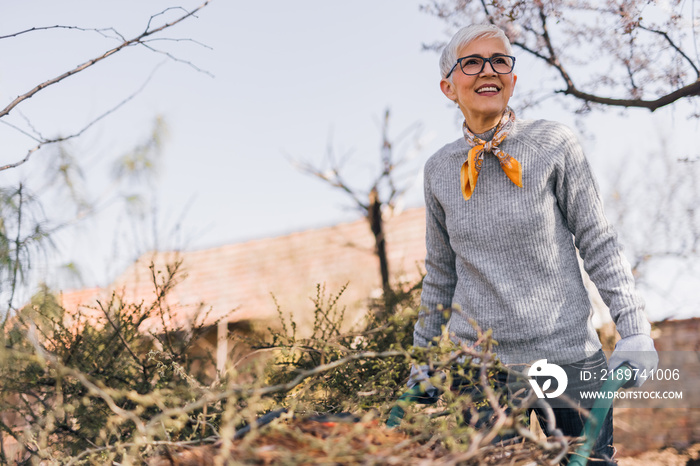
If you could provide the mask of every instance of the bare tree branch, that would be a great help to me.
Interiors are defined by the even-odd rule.
[[[555,91],[555,92],[573,96],[588,102],[612,106],[645,108],[653,111],[687,97],[700,96],[700,78],[695,82],[685,86],[673,92],[654,100],[628,99],[622,99],[598,96],[581,91],[573,86],[566,89]]]
[[[513,44],[543,60],[556,69],[566,84],[567,88],[554,92],[573,96],[587,102],[613,106],[646,108],[652,111],[672,103],[685,97],[696,96],[700,95],[700,79],[655,100],[645,100],[636,98],[624,99],[605,97],[581,91],[573,82],[572,78],[561,63],[554,49],[547,27],[547,19],[542,6],[538,10],[542,28],[542,37],[549,53],[548,57],[534,51],[517,42]],[[692,62],[671,40],[666,33],[638,26],[642,29],[663,35],[668,41],[685,59],[689,61],[700,78],[700,73],[697,68]],[[632,74],[630,79],[633,84]]]
[[[213,78],[215,76],[210,72],[198,67],[190,61],[181,59],[175,56],[168,52],[163,51],[155,48],[147,44],[148,41],[142,41],[141,45],[155,53],[161,54],[176,62],[184,64],[192,68],[198,72],[205,74]]]
[[[14,33],[2,36],[0,36],[0,40],[12,38],[28,33],[47,30],[58,29],[62,29],[75,30],[87,32],[95,32],[105,37],[114,39],[115,38],[104,33],[106,31],[110,31],[121,38],[122,41],[126,39],[113,28],[86,28],[74,26],[58,25],[53,26],[35,27]]]
[[[354,202],[357,208],[364,212],[369,209],[369,205],[361,200],[361,198],[357,195],[356,190],[352,188],[346,183],[341,174],[341,165],[334,160],[332,148],[329,147],[326,155],[326,159],[329,163],[329,168],[325,170],[317,167],[308,162],[290,159],[291,163],[302,172],[320,179],[328,183],[329,185],[342,191],[349,195]]]
[[[683,27],[692,31],[692,45],[698,50],[697,36],[693,22],[681,22],[686,2],[675,4],[655,26],[642,25],[642,13],[646,2],[626,2],[613,6],[604,2],[537,2],[530,4],[517,0],[490,2],[486,0],[436,0],[422,8],[456,27],[466,19],[471,22],[485,21],[503,28],[511,40],[512,46],[517,47],[552,67],[563,81],[563,88],[552,89],[553,95],[570,95],[584,102],[585,107],[591,103],[611,106],[644,108],[653,111],[683,99],[700,96],[700,63],[693,60],[684,48],[691,45],[673,37],[683,37]],[[606,60],[611,66],[612,72],[598,72],[587,69],[574,69],[571,63],[582,65]],[[586,59],[581,53],[584,43],[600,48],[601,52]],[[643,83],[656,83],[659,88],[655,96],[644,95]],[[602,19],[599,24],[588,24],[583,15],[580,20],[576,13],[587,15],[597,14]],[[624,58],[622,43],[628,36],[632,54]],[[581,85],[582,76],[592,77],[590,90]],[[610,89],[610,96],[599,90],[601,84]],[[627,95],[615,96],[621,87]],[[673,71],[675,62],[684,66]],[[556,27],[556,33],[550,34],[551,27]]]
[[[390,314],[393,293],[390,283],[389,265],[387,252],[386,237],[384,231],[384,218],[387,209],[392,212],[395,208],[398,200],[411,186],[407,182],[404,186],[398,187],[396,178],[398,167],[402,166],[407,159],[403,158],[395,159],[395,147],[408,135],[417,133],[420,128],[420,124],[414,123],[403,131],[398,139],[390,140],[389,131],[390,112],[387,107],[380,123],[381,144],[380,149],[380,168],[366,191],[352,187],[346,182],[341,174],[341,164],[335,160],[333,149],[329,141],[325,161],[329,169],[319,168],[307,162],[299,162],[292,159],[291,162],[302,172],[316,177],[326,182],[331,186],[344,192],[352,199],[355,205],[363,214],[368,223],[374,239],[374,252],[378,259],[382,286],[384,293],[384,306],[386,314]]]
[[[27,162],[31,156],[33,154],[44,146],[51,144],[61,143],[80,136],[86,131],[100,121],[115,112],[120,108],[132,100],[143,91],[157,71],[162,65],[162,63],[155,67],[151,73],[140,87],[136,91],[113,107],[94,119],[77,132],[70,135],[49,139],[38,139],[32,136],[20,128],[7,122],[0,120],[3,123],[30,137],[40,144],[28,150],[24,158],[17,162],[0,166],[0,171],[2,171],[19,166]]]
[[[641,29],[658,34],[664,37],[672,48],[674,48],[687,62],[694,70],[698,78],[700,78],[700,71],[693,61],[680,49],[668,35],[666,32],[648,28],[644,26],[640,25],[638,27]]]
[[[23,115],[23,118],[28,125],[29,125],[31,129],[35,134],[31,134],[31,133],[23,129],[16,125],[11,123],[4,120],[0,120],[0,123],[5,125],[26,136],[36,142],[42,142],[45,138],[39,134],[36,134],[38,132],[36,130],[27,119]]]
[[[142,41],[143,43],[160,42],[188,42],[202,47],[209,50],[214,50],[211,46],[190,38],[153,38]]]
[[[166,11],[170,10],[170,8],[156,15],[152,16],[148,23],[146,30],[132,39],[128,40],[96,57],[91,59],[64,73],[40,84],[16,98],[9,104],[4,109],[0,110],[0,118],[2,118],[10,113],[16,106],[32,97],[42,90],[84,70],[121,51],[129,47],[140,44],[143,45],[143,40],[155,34],[171,27],[185,20],[206,6],[212,0],[207,0],[203,4],[191,11],[172,21],[165,23],[157,28],[151,29],[151,23],[153,19]]]

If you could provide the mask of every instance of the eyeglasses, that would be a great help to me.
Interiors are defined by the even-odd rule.
[[[513,70],[515,63],[515,57],[502,54],[495,54],[491,57],[487,58],[475,55],[459,58],[445,78],[446,80],[451,75],[455,68],[459,65],[462,71],[466,75],[476,75],[481,73],[485,66],[486,62],[490,63],[493,71],[499,74],[508,74]]]

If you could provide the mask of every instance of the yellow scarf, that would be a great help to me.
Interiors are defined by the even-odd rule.
[[[499,160],[501,167],[511,181],[518,186],[522,188],[522,169],[520,163],[510,155],[502,151],[498,146],[507,136],[515,121],[515,115],[511,108],[507,107],[496,128],[493,138],[487,142],[476,137],[468,128],[465,120],[463,130],[466,141],[471,147],[467,159],[461,167],[460,176],[461,190],[465,200],[469,200],[473,194],[478,177],[481,170],[485,152],[492,152]]]

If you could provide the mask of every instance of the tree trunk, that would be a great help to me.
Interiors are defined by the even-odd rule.
[[[368,218],[371,230],[374,236],[376,254],[379,259],[380,272],[385,301],[389,301],[387,298],[389,297],[391,290],[389,282],[389,271],[388,260],[386,250],[386,242],[383,230],[383,224],[381,212],[381,202],[377,190],[373,189],[370,193],[369,198]]]

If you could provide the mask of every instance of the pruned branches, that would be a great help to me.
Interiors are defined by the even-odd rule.
[[[394,315],[380,325],[359,333],[341,331],[342,314],[332,312],[337,296],[316,305],[324,308],[316,317],[323,330],[306,340],[302,349],[292,334],[274,338],[276,353],[267,362],[228,371],[212,382],[189,347],[206,329],[194,320],[191,331],[181,326],[161,329],[181,336],[170,349],[137,330],[144,319],[165,311],[160,304],[175,284],[178,262],[161,276],[152,276],[157,298],[152,304],[128,304],[113,296],[108,305],[92,308],[95,319],[86,314],[70,320],[54,296],[37,296],[2,335],[0,391],[0,463],[17,461],[80,464],[87,463],[212,464],[264,459],[274,445],[274,463],[299,464],[314,456],[320,462],[351,464],[368,460],[383,464],[498,464],[504,459],[517,464],[528,461],[555,465],[568,453],[571,440],[555,428],[552,411],[532,394],[522,393],[519,380],[509,388],[493,382],[497,371],[513,372],[496,361],[492,334],[475,325],[477,340],[472,344],[453,344],[447,332],[429,348],[411,348],[400,341],[413,326],[418,313],[405,301],[406,312]],[[387,414],[404,388],[410,363],[427,365],[445,376],[430,379],[444,391],[441,402],[429,411],[415,405],[405,406],[405,416],[398,430],[384,427]],[[550,438],[539,438],[530,432],[525,421],[527,409],[541,408],[549,423]],[[496,414],[494,421],[477,427],[468,423],[465,412],[487,406]],[[519,438],[493,443],[497,435],[520,434]],[[451,384],[459,377],[471,389],[466,392]],[[3,446],[19,446],[11,456]],[[322,358],[296,357],[310,354],[312,350]],[[306,436],[312,426],[320,436]],[[505,396],[513,388],[517,397]],[[193,455],[179,455],[185,449]]]
[[[608,106],[644,108],[653,111],[681,100],[700,96],[700,58],[690,52],[698,47],[698,21],[695,17],[694,2],[671,2],[665,9],[643,1],[587,2],[583,1],[565,2],[558,0],[546,2],[524,2],[520,0],[492,1],[448,0],[432,2],[422,8],[455,26],[483,22],[495,24],[505,30],[513,45],[545,64],[555,73],[561,85],[547,91],[558,95],[568,95],[582,101],[586,108],[590,103]]]
[[[166,426],[162,423],[150,427],[148,420],[171,404],[175,395],[178,404],[191,400],[190,395],[213,379],[206,371],[212,364],[210,354],[195,354],[192,349],[210,329],[202,323],[206,317],[197,313],[187,322],[173,323],[171,308],[164,302],[181,275],[180,261],[166,266],[163,272],[151,271],[155,297],[152,303],[126,303],[123,297],[113,293],[109,299],[78,309],[64,309],[54,295],[45,287],[0,330],[0,362],[0,464],[16,464],[2,449],[11,437],[20,449],[19,457],[29,461],[61,458],[61,464],[82,452],[106,444],[120,446],[131,441],[142,447]],[[164,313],[167,324],[150,336],[144,327],[147,322],[155,323]],[[195,422],[185,427],[189,435],[205,434]],[[163,343],[167,336],[171,342],[168,346]]]

